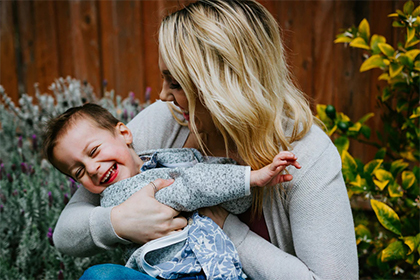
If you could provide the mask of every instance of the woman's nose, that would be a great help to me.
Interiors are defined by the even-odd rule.
[[[159,96],[162,101],[166,101],[166,102],[170,101],[174,101],[174,98],[169,87],[164,82],[162,86],[162,89],[159,95]]]

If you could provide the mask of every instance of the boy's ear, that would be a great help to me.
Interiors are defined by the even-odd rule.
[[[121,122],[119,122],[116,127],[118,133],[123,136],[127,145],[131,145],[133,140],[133,136],[130,130],[126,125]]]

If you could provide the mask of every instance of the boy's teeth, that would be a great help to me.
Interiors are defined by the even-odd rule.
[[[110,175],[114,169],[114,164],[109,170],[104,178],[101,183],[102,183],[106,182]]]

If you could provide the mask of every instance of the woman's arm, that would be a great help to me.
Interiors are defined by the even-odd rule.
[[[249,230],[249,228],[233,215],[229,215],[224,224],[224,230],[234,243],[239,253],[245,272],[253,279],[358,279],[358,263],[353,221],[349,201],[341,172],[341,160],[334,146],[330,144],[328,148],[317,157],[313,158],[313,164],[300,175],[295,171],[294,177],[298,180],[291,183],[286,198],[285,205],[281,201],[282,197],[275,197],[273,207],[269,206],[269,201],[264,202],[264,216],[267,222],[272,243],[268,242]],[[286,208],[289,215],[285,219],[284,212]],[[302,162],[303,170],[306,165]],[[309,159],[306,163],[310,164]]]

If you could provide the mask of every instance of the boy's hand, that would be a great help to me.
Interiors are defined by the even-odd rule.
[[[291,165],[299,169],[301,168],[300,164],[297,162],[297,158],[292,152],[283,151],[276,155],[271,164],[264,167],[258,170],[251,171],[250,180],[251,187],[257,186],[261,187],[268,186],[273,186],[280,183],[290,181],[294,178],[291,174],[283,174],[280,172],[284,171],[287,166]]]

